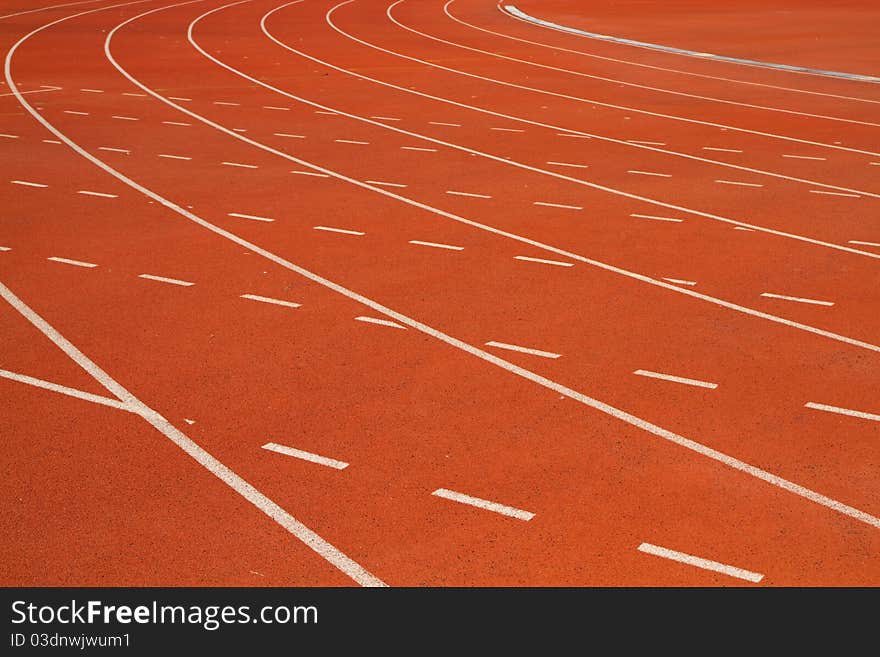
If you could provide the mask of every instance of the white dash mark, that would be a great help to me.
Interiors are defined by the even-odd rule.
[[[106,193],[98,192],[87,190],[80,190],[76,192],[79,194],[104,198],[118,198],[118,195]]]
[[[401,329],[405,329],[405,327],[392,321],[364,316],[360,316],[353,318],[357,321],[390,327]]]
[[[184,420],[187,424],[191,425],[195,424],[195,421],[191,419],[185,418],[184,417]]]
[[[660,216],[648,215],[634,213],[629,216],[636,218],[640,218],[645,219],[662,221],[671,222],[683,222],[683,220],[678,218],[664,217]]]
[[[713,147],[703,147],[703,150],[715,151],[719,152],[738,153],[743,153],[743,150],[725,148]]]
[[[878,166],[880,166],[880,162],[870,162],[869,165]]]
[[[95,264],[82,261],[74,260],[58,257],[50,257],[46,260],[87,268],[93,268],[98,266]]]
[[[788,296],[765,292],[759,296],[770,298],[792,301],[809,304],[827,306],[833,306],[834,302],[825,301],[796,297]]]
[[[647,141],[635,140],[627,140],[627,143],[637,144],[642,145],[661,146],[665,146],[666,144],[662,142]]]
[[[353,140],[341,139],[336,139],[333,141],[340,143],[344,143],[360,145],[369,145],[369,142]]]
[[[4,138],[15,139],[19,138],[19,136],[18,135],[6,134],[0,134],[0,137]]]
[[[734,227],[734,230],[746,231],[750,232],[754,232],[754,229],[753,229],[746,227],[741,226],[738,226]]]
[[[172,100],[187,102],[191,102],[192,100],[191,98],[183,97],[179,97],[169,96],[168,98]]]
[[[490,511],[503,515],[526,521],[531,520],[536,514],[505,505],[442,488],[433,491],[432,495],[453,501]]]
[[[329,174],[299,170],[292,170],[291,173],[299,175],[327,178]]]
[[[517,129],[498,127],[491,127],[490,130],[509,132],[521,133],[526,132],[522,129]]]
[[[369,118],[378,119],[376,120],[395,121],[399,121],[402,119],[393,117],[377,116],[372,116]]]
[[[592,138],[586,135],[585,135],[566,133],[556,133],[557,136],[573,138],[587,139],[591,139]]]
[[[168,121],[162,121],[162,123],[166,125],[183,126],[187,126],[187,127],[191,125],[192,124],[184,122]]]
[[[488,195],[456,191],[452,190],[447,190],[446,192],[447,194],[461,196],[477,198],[491,199],[492,197]]]
[[[240,106],[240,103],[223,101],[215,101],[212,103],[216,105],[227,106]]]
[[[717,388],[719,384],[694,379],[675,376],[656,372],[639,369],[633,372],[633,374],[646,377],[658,379],[699,387],[713,389]]]
[[[642,543],[637,550],[642,552],[665,558],[748,581],[758,584],[765,575],[727,565],[646,543]]]
[[[861,196],[857,194],[846,193],[836,192],[821,190],[809,190],[810,193],[819,194],[838,196],[845,197],[857,198],[861,198]]]
[[[679,279],[665,277],[662,279],[676,284],[690,286],[694,286],[697,284],[695,281],[691,281]]]
[[[273,222],[275,219],[265,217],[247,214],[237,213],[228,213],[228,216],[232,217],[245,219],[264,222]]]
[[[880,243],[863,241],[851,240],[850,239],[849,243],[858,245],[876,247],[880,247]]]
[[[490,346],[517,352],[554,359],[559,358],[561,354],[545,351],[523,347],[516,345],[494,341],[486,342],[486,346]]]
[[[87,112],[80,111],[64,110],[63,114],[64,113],[74,115],[88,116],[90,114]]]
[[[10,247],[0,246],[0,251],[7,252],[12,250]]]
[[[566,267],[571,267],[575,265],[573,263],[551,260],[531,257],[523,256],[514,256],[514,259],[531,262]]]
[[[267,443],[261,448],[274,452],[340,470],[344,469],[350,465],[344,462],[305,451],[273,443]]]
[[[552,161],[548,161],[547,164],[559,166],[569,167],[576,168],[582,168],[584,169],[589,168],[589,165],[578,164],[561,162]]]
[[[315,112],[316,114],[329,115],[337,115],[337,113],[335,112],[330,111],[316,110]]]
[[[642,175],[650,176],[663,177],[667,178],[672,177],[671,174],[658,173],[654,172],[650,172],[638,170],[630,170],[626,172],[631,174]]]
[[[418,151],[427,152],[437,152],[437,149],[420,147],[402,146],[401,149],[406,150]]]
[[[461,124],[442,122],[430,121],[427,123],[434,125],[446,126],[453,127],[461,127]]]
[[[406,188],[408,185],[402,184],[389,182],[369,180],[366,180],[365,183],[371,184],[379,186],[383,186],[399,188]]]
[[[301,304],[293,302],[281,300],[263,296],[250,294],[242,294],[240,298],[252,300],[270,304],[293,308],[297,308],[301,307]]]
[[[411,244],[431,247],[452,250],[460,251],[464,249],[464,247],[457,246],[440,243],[429,242],[416,240],[410,240],[409,243]]]
[[[723,180],[719,179],[720,180],[715,180],[716,183],[723,184],[733,185],[737,186],[758,187],[763,187],[763,184],[748,183],[744,182]]]
[[[104,93],[103,90],[86,88],[82,88],[84,89],[80,89],[81,92],[92,93]]]
[[[366,233],[357,231],[336,228],[323,226],[315,226],[314,229],[324,231],[333,232],[351,235],[362,236]]]
[[[180,286],[193,286],[194,283],[177,279],[169,278],[147,274],[142,274],[138,277],[145,279],[160,282],[167,283]]]
[[[136,97],[147,97],[147,94],[130,92],[124,92],[121,94],[125,96]]]
[[[134,117],[123,116],[117,115],[113,115],[111,118],[119,120],[133,121],[137,121],[141,119]]]
[[[290,107],[272,106],[263,106],[263,108],[269,110],[286,111],[290,111]]]
[[[257,169],[259,166],[239,163],[224,161],[220,163],[223,165],[242,168],[253,169]]]
[[[880,422],[880,414],[869,413],[833,406],[811,402],[809,402],[804,405],[808,408],[830,412],[848,416]]]
[[[11,180],[10,183],[25,186],[40,188],[47,188],[49,185],[44,184],[18,180]]]
[[[159,154],[158,157],[168,159],[181,160],[185,160],[189,161],[193,158],[186,156],[182,156],[167,154]]]
[[[42,142],[44,143],[60,145],[63,143],[61,141],[48,139],[43,139]]]
[[[783,154],[782,157],[792,159],[798,159],[820,161],[825,161],[828,159],[823,157],[808,156],[785,154]]]
[[[130,154],[130,150],[118,148],[110,147],[98,147],[98,150],[121,153],[126,154]]]
[[[274,136],[282,137],[287,138],[291,138],[304,139],[305,137],[304,135],[300,135],[285,133],[274,133]]]
[[[584,208],[577,206],[562,204],[546,202],[537,201],[532,204],[534,205],[548,207],[567,209],[576,210],[581,210]]]

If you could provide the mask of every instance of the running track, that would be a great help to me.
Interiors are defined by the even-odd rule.
[[[358,0],[30,3],[18,0],[0,11],[5,76],[0,97],[3,213],[0,225],[0,429],[3,438],[1,578],[4,585],[465,586],[827,586],[880,584],[880,399],[877,373],[880,362],[880,84],[737,64],[593,39],[517,19],[492,0]],[[831,10],[818,3],[738,0],[720,12],[701,2],[673,2],[663,15],[587,7],[593,3],[522,1],[515,6],[525,14],[572,28],[720,55],[870,76],[878,74],[876,46],[865,28],[880,19],[872,4],[853,0]]]

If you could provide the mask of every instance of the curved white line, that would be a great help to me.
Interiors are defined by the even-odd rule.
[[[90,4],[102,0],[83,0],[81,1],[55,5],[39,8],[27,10],[19,11],[15,13],[0,16],[0,20],[14,17],[33,13],[37,13],[72,6],[84,4]]]

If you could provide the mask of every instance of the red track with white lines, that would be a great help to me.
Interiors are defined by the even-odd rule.
[[[5,75],[0,101],[3,210],[0,225],[0,431],[3,437],[0,584],[91,586],[809,586],[880,585],[880,83],[880,52],[868,27],[880,21],[875,3],[770,1],[591,2],[522,0],[514,5],[529,21],[491,0],[201,0],[181,3],[88,1],[59,4],[4,0],[0,19]],[[684,54],[589,37],[596,33],[703,53]],[[815,69],[798,72],[728,61],[724,57]]]

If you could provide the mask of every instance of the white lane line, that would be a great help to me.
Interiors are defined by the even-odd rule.
[[[188,161],[193,159],[188,156],[183,156],[168,154],[158,154],[158,157],[167,159],[182,160]]]
[[[182,286],[193,286],[194,283],[186,281],[158,276],[147,274],[142,274],[138,277],[145,279],[160,282]]]
[[[239,298],[247,299],[270,304],[293,308],[297,308],[301,307],[301,304],[293,302],[257,295],[249,294],[242,294]]]
[[[98,147],[98,150],[127,154],[129,154],[132,152],[130,150],[126,149],[110,147]]]
[[[384,186],[396,188],[405,188],[408,186],[405,184],[395,183],[382,181],[366,180],[366,183],[380,186]]]
[[[94,268],[98,266],[97,264],[81,261],[63,258],[61,257],[48,257],[47,260],[80,267],[89,268]]]
[[[240,103],[223,101],[213,101],[213,104],[217,105],[226,106],[240,106]]]
[[[452,127],[462,127],[461,124],[442,122],[432,121],[427,122],[432,125],[436,125]]]
[[[41,388],[91,402],[130,412],[136,412],[129,405],[119,400],[106,397],[71,388],[33,377],[0,369],[0,377]]]
[[[409,243],[411,244],[431,247],[450,250],[454,250],[459,251],[464,250],[464,247],[457,246],[440,243],[431,242],[415,240],[410,240]]]
[[[111,118],[119,120],[133,121],[137,121],[141,119],[138,119],[140,118],[117,115],[112,115]]]
[[[527,354],[553,359],[559,358],[561,354],[529,348],[511,344],[493,341],[485,343],[487,347],[489,346]]]
[[[406,327],[393,321],[376,318],[365,316],[358,316],[354,318],[357,321],[390,327],[401,329],[405,329]]]
[[[461,196],[477,198],[491,199],[493,196],[488,195],[473,193],[464,192],[451,190],[447,190],[445,193],[447,194]]]
[[[251,169],[255,169],[260,168],[255,165],[245,164],[233,162],[224,161],[220,163],[223,165],[235,167]]]
[[[228,213],[228,216],[232,217],[264,222],[273,222],[276,221],[272,218],[247,214],[237,213]]]
[[[61,141],[48,139],[43,139],[42,142],[52,144],[61,145],[62,143]]]
[[[301,175],[317,177],[327,178],[330,176],[327,174],[317,172],[298,170],[292,170],[290,173]]]
[[[324,231],[358,236],[362,236],[366,233],[357,231],[323,226],[315,226],[314,229]]]
[[[90,114],[87,112],[80,111],[64,110],[63,113],[67,114],[84,116],[88,116]]]
[[[402,119],[393,117],[377,116],[370,116],[372,117],[369,117],[377,120],[394,121],[399,121]]]
[[[335,139],[334,141],[338,143],[343,143],[361,145],[369,145],[369,142],[355,140],[339,139]]]
[[[568,167],[577,168],[582,168],[584,169],[589,168],[589,165],[578,164],[561,162],[553,161],[549,161],[545,163],[552,165]]]
[[[490,511],[503,515],[526,521],[530,520],[536,515],[530,512],[487,500],[460,493],[443,488],[434,491],[432,495],[453,501]]]
[[[763,187],[763,184],[750,183],[737,181],[731,181],[719,179],[714,181],[715,182],[721,184],[733,185],[737,186],[758,187]]]
[[[639,551],[719,573],[752,582],[759,583],[765,575],[713,561],[643,542],[639,547]]]
[[[104,93],[104,91],[102,90],[96,89],[84,88],[79,90],[82,92],[91,93]]]
[[[759,295],[763,297],[785,300],[817,305],[828,306],[833,306],[834,302],[825,301],[782,295],[766,292]]]
[[[820,410],[843,415],[880,422],[880,414],[869,413],[860,411],[822,404],[814,402],[806,402],[805,407],[817,410]]]
[[[406,150],[418,151],[427,152],[437,152],[437,149],[420,147],[402,146],[401,149]]]
[[[0,137],[5,138],[14,139],[18,139],[20,135],[6,134],[0,134]]]
[[[508,132],[523,133],[526,131],[522,129],[516,129],[500,127],[490,127],[491,130]]]
[[[743,153],[743,151],[738,149],[723,148],[717,147],[702,147],[703,150],[713,151],[717,152],[738,153]]]
[[[690,286],[694,286],[697,284],[695,281],[691,281],[679,279],[664,277],[663,281],[664,280],[677,284]]]
[[[162,121],[162,124],[168,125],[181,126],[191,126],[191,123],[172,121]]]
[[[631,217],[645,219],[662,221],[671,222],[683,222],[683,219],[678,218],[666,217],[634,213],[630,215]]]
[[[662,177],[669,178],[673,176],[670,174],[658,173],[654,172],[650,172],[638,170],[628,170],[627,173],[639,175]]]
[[[263,109],[281,111],[289,111],[292,109],[288,107],[276,106],[263,106]]]
[[[854,240],[850,240],[849,243],[858,245],[876,247],[880,247],[880,243],[863,241]]]
[[[191,102],[193,98],[181,97],[169,96],[168,98],[172,100],[187,102]]]
[[[338,460],[322,456],[309,452],[269,442],[261,447],[263,449],[292,457],[340,470],[347,468],[350,464]]]
[[[274,135],[275,136],[287,138],[291,138],[304,139],[305,137],[304,135],[300,135],[285,133],[273,133]]]
[[[132,97],[148,97],[147,94],[130,92],[123,92],[122,95]]]
[[[713,389],[717,388],[719,384],[694,379],[675,376],[646,370],[639,369],[633,372],[633,374],[645,377],[663,380],[699,387]]]
[[[515,259],[525,261],[558,266],[567,267],[573,267],[574,263],[565,262],[531,257],[518,255],[513,258]]]
[[[87,190],[80,190],[76,193],[84,195],[105,198],[118,198],[118,195]]]
[[[782,156],[783,158],[796,159],[808,160],[819,161],[827,161],[827,158],[823,157],[809,156],[798,155],[788,154],[783,154]]]
[[[533,202],[533,205],[556,208],[576,210],[580,210],[584,209],[580,206],[576,206],[556,203],[536,201],[537,202]]]
[[[11,180],[10,183],[18,185],[39,188],[47,188],[49,185],[44,184],[18,180]]]
[[[664,146],[667,145],[663,142],[648,141],[636,140],[627,140],[626,139],[627,143],[647,145],[658,146]]]
[[[821,190],[809,190],[810,193],[819,194],[838,196],[845,197],[857,198],[861,198],[861,196],[857,194],[846,193]]]

